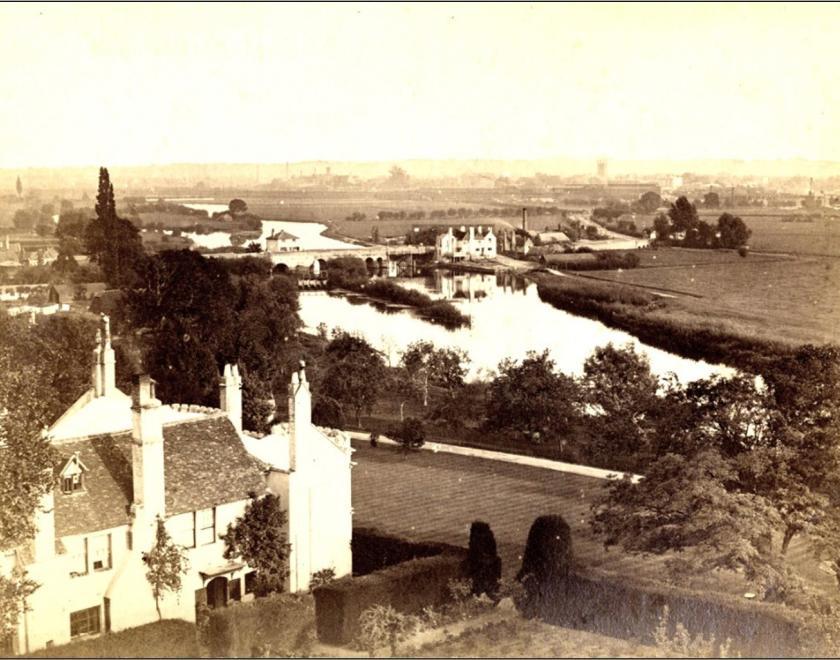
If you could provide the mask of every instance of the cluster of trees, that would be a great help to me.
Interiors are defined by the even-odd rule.
[[[629,349],[598,348],[584,368],[582,399],[594,414],[587,423],[592,426],[591,455],[609,459],[609,467],[644,473],[642,481],[626,479],[612,482],[594,510],[593,524],[608,545],[617,544],[632,552],[675,553],[669,565],[678,573],[727,569],[739,572],[759,587],[766,599],[794,600],[802,591],[783,560],[790,543],[797,534],[807,533],[818,557],[830,560],[840,578],[838,497],[840,482],[840,451],[836,444],[840,414],[840,351],[833,347],[806,347],[777,361],[759,380],[750,374],[696,381],[683,387],[672,380],[663,383],[651,375],[646,360]]]
[[[667,214],[659,214],[654,221],[654,227],[657,242],[679,244],[687,247],[706,248],[738,248],[745,246],[751,234],[750,230],[741,218],[724,212],[718,219],[717,227],[699,219],[696,205],[690,202],[685,196],[680,196],[671,206]]]
[[[47,317],[32,326],[23,318],[12,317],[0,311],[0,371],[4,375],[0,380],[0,469],[4,475],[5,483],[0,493],[0,552],[8,552],[28,542],[35,533],[33,515],[41,497],[53,487],[52,468],[56,467],[57,457],[49,443],[40,435],[43,428],[51,423],[88,388],[92,364],[91,339],[96,324],[89,320],[70,317]],[[0,575],[0,638],[9,633],[16,625],[22,600],[38,586],[26,577],[26,573],[16,572],[10,575]]]

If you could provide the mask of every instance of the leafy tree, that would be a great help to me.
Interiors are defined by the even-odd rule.
[[[219,373],[217,360],[211,348],[199,338],[188,334],[179,322],[166,320],[162,328],[155,333],[146,357],[146,366],[150,374],[157,382],[157,392],[161,400],[168,402],[193,403],[212,406],[218,404],[218,385]]]
[[[654,220],[654,230],[656,233],[656,240],[664,242],[670,238],[671,232],[671,225],[668,218],[665,214],[659,213]]]
[[[386,375],[384,360],[380,354],[362,338],[345,333],[338,333],[326,348],[325,355],[327,366],[325,376],[321,388],[323,395],[331,398],[355,412],[357,426],[361,426],[361,414],[365,411],[370,411],[378,398]]]
[[[806,531],[820,540],[817,550],[836,562],[840,531],[834,513],[840,473],[836,443],[838,427],[831,413],[811,427],[820,399],[826,403],[826,410],[837,410],[836,388],[808,388],[822,378],[796,370],[810,361],[807,354],[783,361],[786,374],[776,376],[788,384],[795,383],[794,391],[820,393],[811,400],[810,412],[798,413],[787,407],[785,386],[761,387],[749,376],[695,381],[684,388],[671,390],[664,399],[655,435],[656,457],[640,483],[612,484],[595,515],[596,528],[606,535],[606,543],[618,543],[630,551],[662,553],[675,550],[684,560],[670,563],[682,570],[704,571],[722,568],[740,571],[749,579],[759,583],[768,597],[788,597],[794,585],[782,560],[792,537]],[[791,397],[808,408],[808,398]],[[772,542],[775,537],[783,539],[779,548]]]
[[[36,214],[26,209],[19,209],[14,213],[12,221],[16,229],[23,230],[32,230],[35,226],[38,219]]]
[[[718,220],[718,231],[720,235],[719,239],[721,247],[728,248],[737,248],[745,245],[751,234],[751,231],[740,217],[734,216],[728,213],[723,213]]]
[[[19,570],[15,570],[9,575],[0,575],[0,640],[15,633],[21,613],[27,609],[26,599],[40,586],[27,577],[25,573]]]
[[[369,277],[366,266],[364,261],[356,257],[339,257],[328,261],[327,266],[328,282],[331,287],[346,288],[354,288],[367,281]]]
[[[420,392],[424,408],[428,406],[429,390],[431,384],[444,388],[448,393],[463,385],[466,372],[465,365],[467,358],[465,353],[457,349],[446,348],[438,349],[429,341],[423,340],[411,343],[402,355],[401,364],[413,387]]]
[[[254,432],[263,433],[267,432],[270,427],[269,420],[275,409],[270,402],[272,395],[271,389],[258,379],[243,371],[242,381],[242,404],[243,428]]]
[[[235,215],[240,215],[248,211],[248,207],[246,202],[242,199],[234,198],[229,203],[228,208],[231,213]]]
[[[704,195],[703,202],[703,206],[706,208],[716,209],[720,207],[720,195],[716,192],[710,191]]]
[[[130,221],[117,217],[113,186],[106,168],[100,168],[98,193],[95,206],[96,218],[87,225],[85,238],[86,246],[92,260],[100,265],[107,281],[114,286],[123,287],[131,286],[135,282],[136,272],[143,262],[144,254],[138,229]]]
[[[236,292],[226,267],[213,259],[208,259],[191,250],[163,251],[146,260],[137,287],[126,293],[126,304],[133,326],[160,330],[167,325],[186,342],[195,341],[215,355],[219,364],[234,361],[234,304]]]
[[[695,204],[694,206],[685,196],[680,196],[671,206],[668,212],[668,216],[671,222],[674,232],[679,232],[686,231],[697,226],[699,219]]]
[[[639,203],[639,207],[642,212],[648,213],[652,213],[662,205],[663,201],[660,195],[653,191],[647,191],[640,196]]]
[[[224,557],[230,559],[240,558],[256,570],[256,588],[258,593],[262,595],[283,590],[288,571],[287,563],[289,552],[286,533],[287,516],[281,505],[281,499],[274,494],[268,493],[260,497],[253,494],[243,514],[230,524],[223,538],[225,544]]]
[[[547,350],[542,353],[529,352],[520,365],[509,358],[499,364],[499,373],[489,386],[486,427],[491,430],[514,433],[523,433],[527,439],[538,441],[545,437],[552,438],[567,432],[576,414],[574,407],[579,395],[573,379],[555,371],[554,363]]]
[[[167,590],[174,593],[180,592],[182,584],[182,575],[187,572],[189,565],[185,550],[172,542],[165,527],[164,521],[158,516],[156,524],[156,532],[154,546],[147,552],[143,552],[142,558],[147,567],[146,577],[151,587],[159,620],[163,620],[159,602]]]
[[[611,468],[636,470],[645,464],[651,453],[650,439],[656,411],[660,408],[657,393],[659,385],[658,379],[651,373],[648,359],[643,354],[637,353],[633,345],[629,343],[623,347],[617,348],[611,344],[597,348],[585,362],[582,383],[584,400],[594,408],[594,414],[587,420],[592,436],[587,448],[588,452],[601,463],[609,462]]]

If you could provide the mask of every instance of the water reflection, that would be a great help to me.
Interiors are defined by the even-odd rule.
[[[653,372],[662,375],[673,371],[683,383],[718,373],[731,375],[734,371],[727,367],[689,360],[643,344],[629,334],[609,328],[599,322],[573,315],[554,308],[539,299],[536,285],[510,273],[488,274],[453,274],[437,270],[426,278],[394,279],[404,286],[425,292],[434,298],[450,300],[462,311],[471,317],[471,327],[451,330],[420,320],[409,310],[375,304],[358,297],[352,299],[322,294],[301,294],[301,318],[311,332],[322,322],[330,329],[339,328],[361,335],[385,354],[392,364],[397,364],[400,354],[410,342],[425,339],[440,347],[447,346],[464,350],[471,359],[469,378],[487,377],[504,358],[522,359],[529,350],[541,351],[548,349],[560,369],[569,374],[580,374],[585,361],[596,347],[610,343],[620,345],[630,342],[647,355]]]

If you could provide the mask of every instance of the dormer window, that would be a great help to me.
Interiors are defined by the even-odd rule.
[[[79,491],[81,491],[83,487],[83,476],[81,473],[65,477],[62,478],[62,492],[67,494]]]
[[[64,494],[69,494],[84,491],[84,475],[87,469],[80,458],[77,451],[67,462],[60,473],[60,477],[61,489]]]

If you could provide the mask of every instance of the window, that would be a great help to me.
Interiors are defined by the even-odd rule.
[[[237,601],[241,601],[241,581],[238,577],[230,580],[228,585],[229,589],[229,596],[230,600]]]
[[[214,543],[216,540],[216,535],[215,531],[216,521],[215,508],[196,511],[195,525],[196,535],[196,545],[205,545]]]
[[[70,619],[71,637],[90,634],[96,634],[100,632],[100,607],[96,606],[90,608],[70,613]]]
[[[83,475],[79,473],[66,476],[62,478],[62,492],[66,494],[81,491],[83,488]]]
[[[167,528],[170,533],[173,543],[181,546],[185,548],[192,548],[196,546],[196,516],[194,512],[189,513],[176,516],[167,520]]]
[[[83,538],[73,542],[72,565],[72,569],[70,573],[71,577],[85,576],[88,572],[88,538]]]
[[[94,571],[99,571],[108,570],[112,567],[111,538],[111,534],[104,534],[90,537],[89,547],[88,551],[90,556],[91,566]]]

